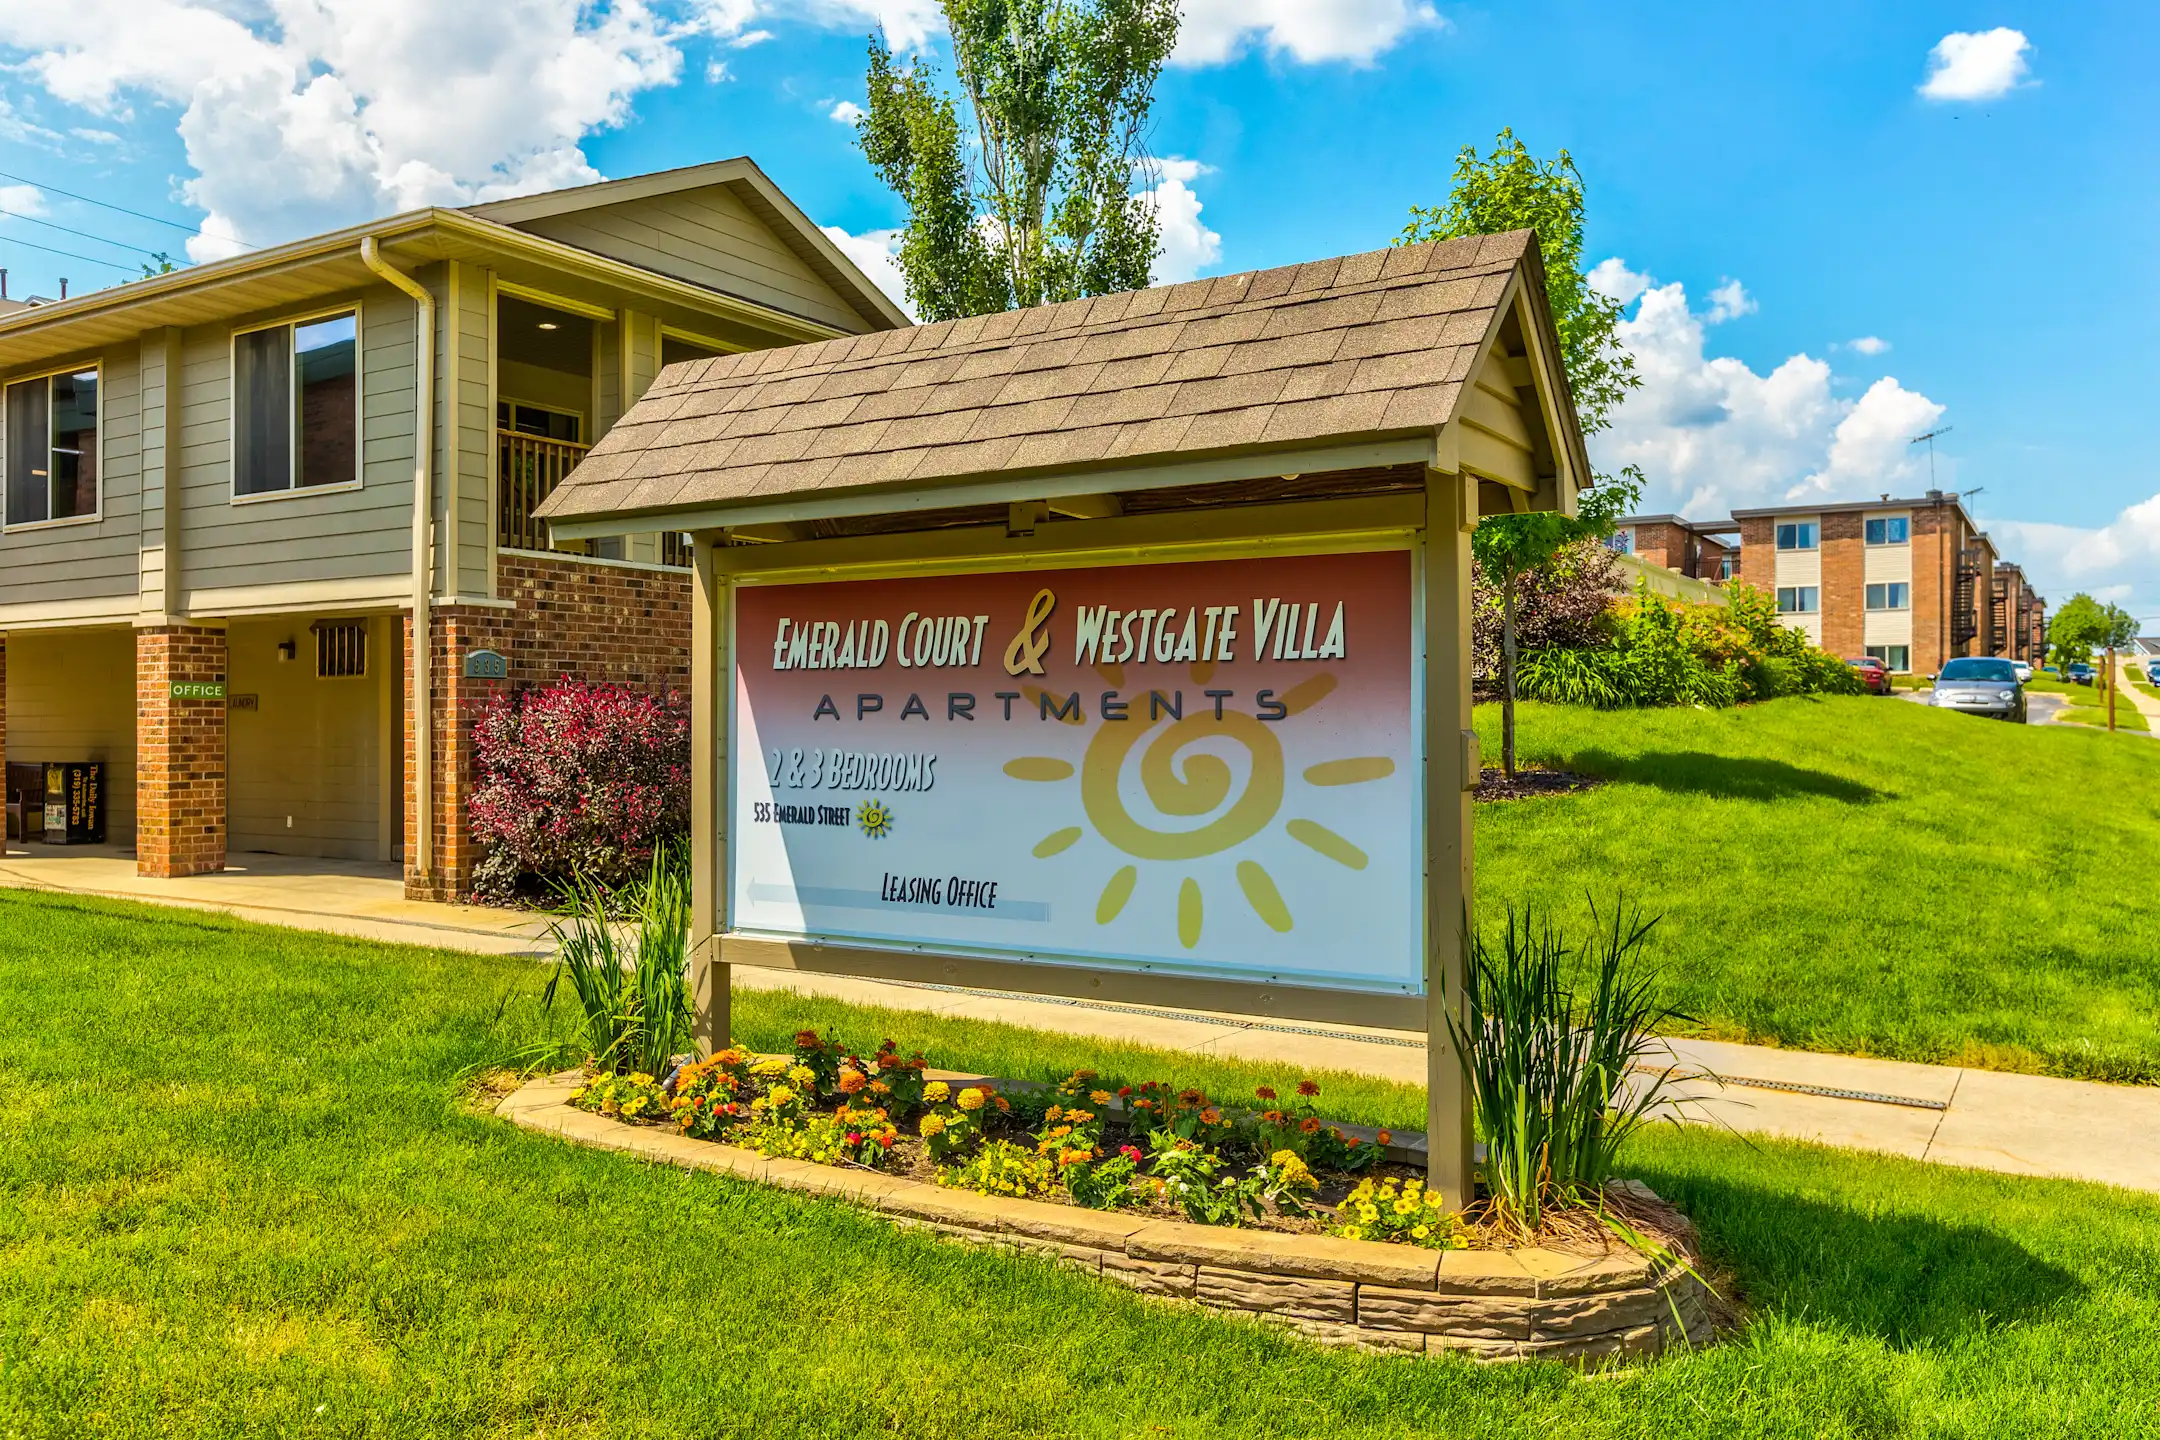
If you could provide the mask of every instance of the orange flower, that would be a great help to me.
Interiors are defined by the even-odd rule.
[[[843,1094],[850,1095],[858,1093],[867,1082],[865,1077],[860,1071],[848,1070],[841,1075],[838,1081],[838,1088]]]
[[[1383,1146],[1390,1144],[1392,1140],[1392,1136],[1390,1131],[1384,1128],[1377,1131],[1376,1137],[1377,1143]]]
[[[1263,1085],[1256,1088],[1256,1097],[1264,1101],[1274,1101],[1277,1097],[1277,1092],[1271,1087]]]
[[[1310,1134],[1318,1133],[1321,1127],[1319,1122],[1316,1118],[1308,1117],[1300,1123],[1300,1129],[1303,1133]]]
[[[1200,1119],[1203,1123],[1211,1126],[1220,1123],[1220,1112],[1212,1107],[1201,1111]]]
[[[1297,1087],[1297,1092],[1301,1097],[1310,1098],[1316,1097],[1320,1092],[1319,1087],[1316,1083],[1309,1080],[1301,1080]]]

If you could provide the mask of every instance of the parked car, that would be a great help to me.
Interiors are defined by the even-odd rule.
[[[2022,724],[2026,722],[2027,704],[2024,688],[2019,682],[2012,662],[2001,658],[1959,657],[1949,661],[1934,679],[1929,703],[1934,707],[1987,716]]]
[[[2033,677],[2035,668],[2028,662],[2021,660],[2013,660],[2011,663],[2020,684],[2028,683]]]
[[[1892,689],[1890,675],[1883,662],[1873,656],[1848,659],[1848,664],[1857,672],[1868,693],[1874,695],[1888,695]]]
[[[2097,673],[2094,667],[2086,663],[2080,662],[2069,665],[2064,677],[2073,683],[2085,685],[2092,685]]]

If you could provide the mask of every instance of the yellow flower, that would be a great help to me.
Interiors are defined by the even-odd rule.
[[[788,1086],[783,1084],[772,1087],[767,1096],[768,1101],[774,1106],[784,1106],[795,1099],[795,1092]]]
[[[975,1111],[983,1108],[986,1096],[980,1088],[970,1087],[959,1092],[956,1103],[964,1111]]]
[[[950,1097],[950,1088],[946,1082],[939,1080],[930,1082],[925,1086],[923,1097],[926,1103],[942,1103]]]
[[[630,1078],[630,1084],[635,1085],[651,1085],[655,1083],[652,1075],[642,1072],[634,1072]]]
[[[789,1068],[786,1072],[787,1079],[798,1087],[807,1089],[815,1083],[815,1072],[806,1066],[796,1065]]]
[[[789,1062],[784,1057],[768,1057],[758,1061],[752,1068],[754,1074],[764,1079],[784,1074],[789,1067]]]
[[[1413,1213],[1417,1207],[1414,1200],[1407,1196],[1398,1198],[1392,1202],[1391,1208],[1396,1215],[1408,1215]]]
[[[1347,1225],[1339,1228],[1338,1233],[1342,1239],[1358,1240],[1364,1238],[1361,1229],[1354,1225]]]
[[[1109,1091],[1097,1089],[1091,1092],[1089,1097],[1092,1103],[1098,1106],[1107,1106],[1113,1097]]]
[[[1379,1218],[1379,1213],[1376,1207],[1369,1203],[1358,1206],[1359,1218],[1367,1224],[1371,1224],[1377,1222]]]
[[[1411,1228],[1410,1233],[1413,1237],[1421,1240],[1428,1237],[1431,1233],[1429,1225],[1420,1224]]]

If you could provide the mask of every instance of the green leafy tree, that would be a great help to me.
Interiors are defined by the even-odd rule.
[[[857,123],[858,141],[868,160],[908,208],[898,259],[915,312],[927,322],[1145,287],[1159,245],[1157,216],[1145,190],[1155,171],[1144,144],[1154,85],[1179,31],[1176,0],[940,0],[952,42],[957,94],[919,56],[900,64],[879,37],[869,42],[868,108]]]
[[[2087,593],[2080,592],[2071,597],[2049,621],[2048,636],[2052,661],[2064,672],[2073,664],[2090,663],[2096,649],[2104,644],[2110,626],[2107,611]]]
[[[1502,619],[1501,637],[1502,763],[1505,775],[1512,780],[1516,772],[1517,594],[1525,574],[1551,561],[1560,550],[1583,539],[1610,536],[1618,518],[1634,506],[1640,494],[1641,472],[1629,466],[1618,480],[1609,480],[1582,495],[1575,515],[1552,511],[1487,517],[1472,532],[1473,556],[1480,571],[1499,594]]]
[[[1527,229],[1535,231],[1545,265],[1548,305],[1560,340],[1561,358],[1581,430],[1586,435],[1605,429],[1618,402],[1641,382],[1632,357],[1616,336],[1623,306],[1592,288],[1582,265],[1586,186],[1571,156],[1565,149],[1549,160],[1535,157],[1510,128],[1503,128],[1488,156],[1467,145],[1458,154],[1450,195],[1440,207],[1412,207],[1409,222],[1395,243],[1405,244]],[[1615,521],[1638,501],[1642,482],[1640,470],[1628,469],[1618,481],[1604,477],[1581,497],[1576,517],[1547,512],[1483,517],[1473,534],[1473,552],[1486,581],[1499,592],[1502,614],[1503,769],[1511,779],[1516,771],[1515,721],[1517,637],[1515,606],[1520,579],[1572,542],[1611,534]]]
[[[1481,157],[1474,146],[1465,146],[1458,154],[1451,192],[1443,206],[1411,208],[1409,220],[1396,245],[1529,229],[1536,233],[1546,271],[1546,289],[1580,426],[1585,436],[1605,429],[1617,404],[1641,382],[1632,356],[1616,336],[1623,306],[1592,288],[1582,267],[1585,197],[1584,180],[1567,150],[1548,160],[1535,157],[1509,127],[1501,130],[1490,155]]]

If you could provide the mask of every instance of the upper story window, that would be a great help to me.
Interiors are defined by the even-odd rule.
[[[233,492],[237,498],[359,483],[359,389],[356,311],[347,311],[234,335],[233,346]]]
[[[5,393],[5,522],[11,526],[93,517],[99,513],[98,452],[98,404],[99,372],[95,367],[9,384]]]
[[[1872,611],[1895,610],[1905,610],[1910,608],[1910,585],[1902,582],[1870,583],[1865,586],[1864,600],[1866,609]]]
[[[1901,545],[1909,543],[1909,518],[1900,516],[1871,518],[1864,521],[1864,541],[1867,546]]]
[[[1776,548],[1781,551],[1811,551],[1819,548],[1819,524],[1813,521],[1780,523],[1776,527]]]
[[[1632,554],[1634,550],[1634,531],[1630,528],[1622,528],[1614,531],[1606,540],[1607,547],[1617,554]]]

